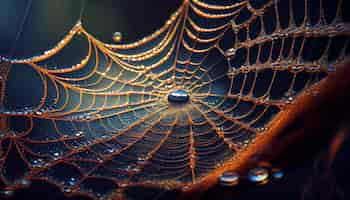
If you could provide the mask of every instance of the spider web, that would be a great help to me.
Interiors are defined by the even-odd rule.
[[[198,182],[226,161],[236,157],[260,135],[265,133],[276,115],[290,105],[297,96],[337,69],[333,66],[344,63],[349,52],[349,26],[344,17],[342,8],[346,7],[344,1],[270,0],[202,1],[194,0],[185,2],[160,29],[151,35],[131,44],[107,44],[100,41],[86,31],[79,21],[55,47],[37,56],[24,59],[14,59],[2,58],[3,62],[0,66],[1,76],[1,102],[2,106],[1,123],[1,178],[7,190],[22,187],[24,180],[42,179],[57,185],[66,193],[85,193],[96,198],[109,195],[134,185],[154,185],[162,187],[182,186]],[[26,100],[32,105],[25,107],[16,101],[5,99],[9,94],[21,92],[6,90],[7,84],[22,84],[11,77],[11,72],[20,69],[32,74],[32,82],[39,92]],[[167,94],[177,89],[183,89],[189,93],[190,100],[187,104],[176,105],[167,101]]]

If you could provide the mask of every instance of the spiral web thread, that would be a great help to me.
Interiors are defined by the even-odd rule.
[[[236,157],[260,135],[268,131],[269,125],[277,114],[285,109],[302,92],[336,70],[334,66],[345,62],[349,51],[349,26],[343,15],[343,1],[274,0],[252,1],[186,1],[162,27],[151,35],[131,44],[106,44],[96,39],[85,30],[80,22],[53,48],[38,56],[25,59],[14,59],[2,58],[3,62],[0,66],[1,78],[1,175],[4,187],[10,190],[25,184],[26,180],[43,179],[59,186],[66,193],[85,193],[95,198],[107,196],[114,192],[133,185],[154,185],[166,187],[190,185],[197,182],[227,161]],[[28,107],[6,101],[6,94],[19,91],[7,91],[5,83],[13,81],[9,75],[10,65],[13,70],[25,67],[32,69],[33,79],[38,86],[39,101]],[[176,105],[167,101],[167,95],[175,89],[182,89],[190,93],[190,100],[187,104]],[[76,62],[76,45],[87,54],[78,59],[77,64],[54,64],[61,58],[71,58]]]

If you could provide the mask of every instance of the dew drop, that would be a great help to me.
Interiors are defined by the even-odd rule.
[[[116,32],[114,33],[112,38],[114,42],[120,42],[122,38],[122,34],[120,32]]]
[[[73,177],[71,177],[68,181],[68,185],[70,186],[74,186],[75,182],[76,184],[76,179]]]
[[[223,173],[219,178],[220,185],[225,186],[232,186],[237,185],[239,180],[239,176],[238,172],[234,171],[227,171]]]
[[[235,55],[236,51],[236,49],[234,48],[230,48],[225,51],[225,56],[227,57],[231,57]]]
[[[116,150],[112,148],[108,148],[110,149],[107,149],[108,153],[114,153],[115,151]]]
[[[31,181],[26,179],[22,179],[20,182],[21,185],[25,187],[29,187],[31,183]]]
[[[37,115],[41,115],[44,114],[40,111],[36,111],[35,114]]]
[[[258,168],[251,169],[248,173],[248,179],[252,182],[260,184],[263,184],[267,182],[269,177],[269,174],[267,169],[262,167],[256,167]]]
[[[274,167],[271,171],[272,173],[272,177],[276,179],[280,179],[284,177],[284,173],[281,169],[275,168]]]
[[[168,96],[168,100],[169,102],[178,103],[186,103],[189,99],[189,95],[186,91],[182,90],[175,90],[171,92],[170,92]]]
[[[63,189],[64,194],[65,193],[71,193],[72,192],[71,188],[65,187]]]
[[[146,159],[148,158],[144,158],[140,157],[139,159],[138,157],[137,164],[137,165],[144,166],[150,164],[148,160]]]
[[[1,196],[3,196],[5,198],[9,198],[13,196],[14,192],[13,190],[4,190],[2,191],[1,192]]]
[[[41,167],[43,163],[43,160],[41,159],[36,159],[32,161],[32,166],[35,167]]]
[[[77,137],[79,137],[83,135],[85,133],[82,131],[77,131],[75,135]]]
[[[59,157],[60,155],[60,153],[58,152],[54,152],[53,155],[55,158]]]
[[[298,71],[302,69],[302,66],[301,66],[295,65],[297,66],[293,66],[292,68],[294,71]]]
[[[102,197],[102,194],[100,193],[96,193],[96,195],[98,198]]]

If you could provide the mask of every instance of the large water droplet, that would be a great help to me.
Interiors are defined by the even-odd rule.
[[[258,168],[251,169],[248,173],[248,179],[252,182],[260,184],[263,184],[267,182],[269,177],[269,174],[267,169],[262,167],[256,167]]]
[[[168,100],[169,102],[178,103],[184,103],[188,102],[189,98],[189,94],[184,90],[175,90],[171,92],[170,92],[168,96]]]
[[[239,178],[239,174],[237,172],[233,171],[227,171],[223,173],[219,178],[220,184],[223,186],[232,186],[238,184]]]

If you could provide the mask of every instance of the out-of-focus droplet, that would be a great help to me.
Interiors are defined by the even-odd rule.
[[[225,186],[233,186],[238,184],[240,176],[239,178],[239,176],[238,172],[234,171],[227,171],[225,172],[219,177],[220,185]]]
[[[5,198],[9,198],[13,196],[14,192],[13,190],[4,190],[0,192],[1,193],[1,197],[2,196]]]
[[[21,185],[25,187],[29,187],[31,183],[31,181],[26,179],[22,179],[20,182]]]
[[[269,176],[268,170],[266,168],[260,167],[256,167],[258,168],[251,169],[248,173],[248,179],[252,182],[256,183],[261,184],[267,183]]]
[[[274,167],[271,171],[272,175],[272,177],[276,179],[280,179],[284,177],[284,173],[281,169],[275,168]]]
[[[318,96],[320,92],[317,90],[312,90],[311,92],[312,96],[316,97],[317,96]]]
[[[114,42],[120,42],[122,38],[122,34],[120,32],[116,32],[114,33],[112,38]]]

